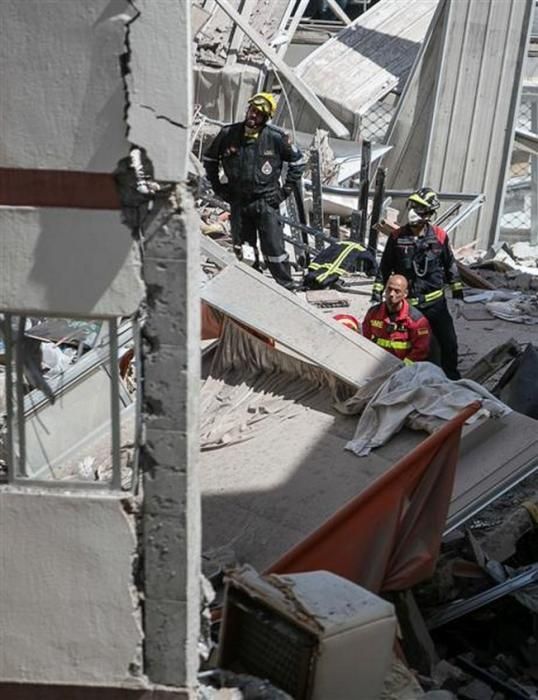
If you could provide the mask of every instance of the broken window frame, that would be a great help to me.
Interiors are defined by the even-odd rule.
[[[108,325],[107,342],[103,345],[101,366],[110,379],[110,447],[112,467],[112,477],[106,481],[98,481],[36,478],[28,475],[26,456],[25,396],[23,389],[24,371],[22,359],[17,356],[21,347],[13,330],[13,319],[22,315],[6,312],[2,322],[5,350],[6,433],[5,438],[7,475],[1,482],[9,485],[66,490],[94,490],[116,492],[124,497],[126,493],[135,491],[138,483],[141,424],[140,390],[141,364],[140,329],[136,316],[131,319],[134,347],[135,376],[137,385],[134,400],[134,449],[131,464],[131,479],[128,486],[122,487],[121,460],[121,405],[120,388],[121,382],[119,365],[118,318],[88,317],[88,320],[98,320]],[[16,441],[18,445],[18,456],[15,447]],[[100,349],[96,342],[95,349]]]

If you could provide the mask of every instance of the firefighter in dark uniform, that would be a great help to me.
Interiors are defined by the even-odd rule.
[[[419,309],[429,321],[433,335],[439,345],[441,366],[448,378],[459,379],[457,338],[452,317],[449,312],[445,295],[445,285],[450,285],[454,299],[463,300],[463,286],[459,278],[456,264],[446,232],[441,228],[432,224],[431,220],[440,205],[437,194],[427,186],[410,195],[407,201],[408,215],[408,223],[395,231],[389,238],[382,256],[378,275],[373,286],[372,301],[380,302],[383,289],[390,275],[396,273],[405,276],[409,283],[409,303]]]
[[[407,300],[408,290],[408,283],[404,275],[390,275],[384,291],[385,301],[371,307],[366,314],[362,324],[362,332],[364,336],[408,364],[429,359],[431,331],[428,320],[416,307],[410,306]]]
[[[282,285],[291,289],[295,288],[284,243],[282,226],[279,220],[279,206],[292,192],[302,175],[305,165],[305,161],[301,152],[290,140],[284,131],[268,123],[277,108],[273,94],[261,92],[250,98],[245,120],[223,127],[205,153],[203,161],[207,176],[216,195],[230,203],[232,239],[236,256],[241,259],[242,243],[249,243],[257,252],[257,239],[259,235],[260,248],[273,278]],[[284,163],[288,163],[284,184],[281,183],[281,173]],[[228,182],[222,182],[219,175],[221,165]]]

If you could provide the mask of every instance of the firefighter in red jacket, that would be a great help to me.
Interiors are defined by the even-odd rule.
[[[426,316],[430,324],[432,333],[439,346],[440,354],[440,365],[449,379],[459,379],[457,338],[452,317],[449,312],[445,296],[445,285],[450,285],[453,297],[460,303],[463,299],[463,288],[446,232],[442,228],[432,225],[431,221],[440,205],[437,194],[427,186],[410,195],[407,202],[408,214],[408,223],[395,231],[389,238],[382,256],[378,275],[373,285],[372,302],[380,301],[383,289],[390,275],[395,273],[405,276],[409,284],[409,304],[415,306]]]
[[[417,309],[409,305],[407,300],[408,286],[407,279],[402,275],[392,275],[388,280],[385,289],[385,301],[370,308],[365,316],[362,327],[363,335],[408,364],[416,361],[427,360],[430,352],[431,329],[428,321],[424,315]]]

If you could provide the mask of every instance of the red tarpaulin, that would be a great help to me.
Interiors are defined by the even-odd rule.
[[[363,492],[351,501],[268,569],[265,573],[285,574],[319,570],[327,570],[344,577],[374,592],[403,590],[432,575],[437,558],[448,511],[458,456],[461,431],[464,422],[481,407],[475,401],[401,460]]]

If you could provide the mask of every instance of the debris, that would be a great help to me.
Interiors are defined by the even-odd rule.
[[[494,374],[504,367],[507,363],[513,360],[521,354],[520,345],[513,339],[510,340],[494,348],[481,358],[470,368],[465,373],[465,378],[483,384]]]
[[[520,356],[516,358],[501,379],[495,389],[502,400],[514,410],[538,420],[538,394],[537,390],[538,374],[538,351],[533,345],[529,344]]]
[[[486,605],[506,595],[515,593],[521,589],[529,586],[536,590],[538,582],[538,565],[534,565],[526,570],[510,578],[506,578],[503,582],[496,585],[466,600],[454,602],[442,609],[437,611],[428,617],[426,622],[429,630],[433,630],[461,617]],[[487,568],[492,574],[492,569]],[[534,604],[533,609],[538,609]]]
[[[487,280],[460,261],[456,261],[457,267],[463,282],[471,287],[487,289],[496,289],[495,285]]]
[[[391,667],[386,677],[382,693],[379,700],[423,700],[425,696],[424,692],[417,679],[415,674],[409,670],[406,664],[401,661],[395,654]]]
[[[538,324],[538,294],[532,295],[521,295],[510,301],[500,302],[494,301],[486,304],[487,310],[493,315],[501,319],[517,323],[534,324]]]
[[[199,678],[202,682],[200,689],[200,700],[293,700],[291,696],[276,687],[268,681],[245,673],[238,673],[220,669],[216,669],[208,673],[200,674]]]
[[[518,540],[526,533],[532,531],[536,526],[536,522],[531,513],[535,511],[536,506],[528,501],[528,506],[524,503],[507,516],[502,518],[499,524],[495,526],[480,539],[480,546],[485,555],[490,559],[503,562],[515,554]]]
[[[406,660],[412,668],[424,675],[431,675],[434,667],[439,662],[439,658],[421,613],[411,590],[397,592],[391,596],[394,603],[402,637],[401,642]]]
[[[320,308],[349,307],[350,303],[341,292],[333,289],[324,289],[322,290],[308,290],[305,296],[308,303]]]

